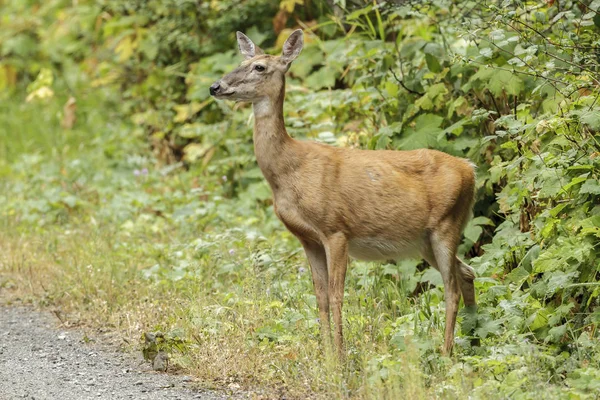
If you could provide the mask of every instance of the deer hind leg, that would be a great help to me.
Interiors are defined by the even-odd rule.
[[[468,265],[457,257],[455,262],[456,262],[459,285],[462,295],[465,307],[470,308],[469,312],[476,312],[476,306],[474,282],[475,276],[474,270]],[[429,242],[423,250],[422,255],[425,260],[435,269],[440,270],[437,263],[431,244]],[[481,341],[477,338],[471,338],[471,346],[479,346]]]
[[[448,231],[441,230],[433,233],[430,239],[431,249],[438,269],[441,274],[444,283],[445,293],[446,316],[443,354],[450,355],[454,342],[454,333],[460,297],[460,279],[458,268],[456,255],[457,247],[457,235],[448,234]]]
[[[474,284],[475,274],[472,268],[457,257],[456,260],[458,266],[459,276],[460,277],[459,281],[465,307],[465,310],[469,313],[477,313],[477,308]],[[471,346],[480,346],[480,339],[474,336],[473,330],[469,332],[462,332],[471,336]]]
[[[463,299],[465,306],[476,306],[475,292],[474,285],[475,273],[472,267],[471,267],[457,257],[456,258],[456,262],[458,267],[458,271],[460,280],[460,288],[462,293]]]
[[[476,278],[473,268],[457,257],[456,258],[456,263],[458,267],[459,284],[465,306],[476,306],[474,283],[474,279]],[[437,262],[433,253],[433,249],[429,245],[423,252],[422,256],[432,267],[439,271],[439,268]]]
[[[348,261],[348,245],[346,237],[342,234],[336,234],[328,238],[326,245],[329,277],[329,302],[332,309],[334,324],[335,328],[334,333],[334,339],[339,359],[344,358],[343,324],[342,319],[342,309],[344,293],[345,279]]]
[[[323,343],[327,351],[331,351],[331,331],[330,320],[329,297],[328,293],[329,283],[326,252],[323,246],[318,243],[306,241],[301,241],[308,259],[311,270],[312,278],[318,306],[320,327]]]

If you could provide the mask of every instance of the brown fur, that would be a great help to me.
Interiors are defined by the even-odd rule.
[[[253,102],[255,114],[254,144],[257,161],[273,192],[276,215],[302,243],[310,263],[319,309],[322,333],[326,342],[330,343],[329,313],[332,308],[335,327],[334,338],[339,353],[343,354],[342,316],[341,312],[348,255],[371,260],[384,260],[416,255],[420,255],[441,272],[446,289],[446,323],[444,351],[447,355],[452,349],[457,310],[461,290],[466,305],[475,306],[474,276],[470,267],[455,257],[464,227],[470,216],[474,195],[474,170],[471,163],[435,150],[393,151],[376,151],[339,148],[313,142],[297,141],[286,133],[283,116],[283,103],[285,95],[285,73],[302,46],[302,32],[296,30],[288,40],[281,57],[265,56],[243,35],[238,34],[240,49],[247,59],[240,67],[220,81],[220,97]],[[265,71],[254,71],[256,63],[265,66]]]

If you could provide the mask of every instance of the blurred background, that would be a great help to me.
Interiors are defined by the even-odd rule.
[[[173,364],[211,386],[264,391],[266,397],[386,398],[533,398],[592,398],[600,387],[599,304],[600,236],[600,0],[493,1],[233,0],[0,0],[0,297],[56,309],[68,324],[108,328],[135,349],[143,332],[165,332],[163,346],[171,355]],[[293,137],[364,149],[398,149],[433,148],[471,159],[479,167],[475,213],[459,251],[477,271],[478,315],[462,313],[453,363],[436,352],[443,339],[443,288],[440,275],[416,259],[385,265],[355,262],[348,274],[345,311],[348,361],[339,369],[322,360],[315,300],[307,264],[299,244],[274,216],[270,191],[255,162],[252,145],[252,115],[250,105],[217,102],[209,96],[208,86],[240,63],[234,32],[242,31],[269,53],[278,54],[287,35],[299,27],[305,31],[305,48],[288,73],[285,113],[288,130]],[[481,349],[468,346],[473,335],[483,340]]]

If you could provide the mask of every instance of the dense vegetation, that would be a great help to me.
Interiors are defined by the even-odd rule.
[[[161,330],[175,364],[195,374],[205,385],[263,391],[267,396],[391,398],[534,398],[595,398],[600,388],[600,100],[600,0],[386,2],[382,1],[250,0],[201,1],[179,0],[0,0],[0,292],[5,298],[25,300],[60,310],[66,321],[117,331],[127,342],[137,344],[142,333]],[[233,32],[240,30],[275,55],[290,31],[298,27],[305,29],[307,46],[290,70],[285,111],[289,133],[294,137],[372,149],[434,148],[472,159],[479,167],[475,217],[468,226],[460,250],[477,272],[478,315],[460,313],[456,351],[450,360],[439,354],[443,333],[443,288],[439,274],[415,259],[387,265],[354,261],[347,278],[345,312],[348,359],[341,367],[327,362],[321,356],[315,298],[306,263],[299,244],[274,216],[269,190],[256,165],[251,142],[251,107],[211,100],[207,86],[239,63]],[[471,332],[481,339],[481,348],[470,348],[467,334]]]

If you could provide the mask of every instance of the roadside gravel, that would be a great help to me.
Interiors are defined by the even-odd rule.
[[[190,377],[178,375],[171,375],[152,371],[150,365],[134,355],[116,351],[114,347],[99,343],[84,343],[82,331],[59,329],[59,320],[49,313],[34,311],[25,307],[14,307],[0,306],[0,400],[24,399],[37,400],[48,399],[71,400],[104,399],[116,400],[123,399],[179,399],[183,400],[192,399],[213,400],[227,398],[223,394],[207,391],[199,391]]]

